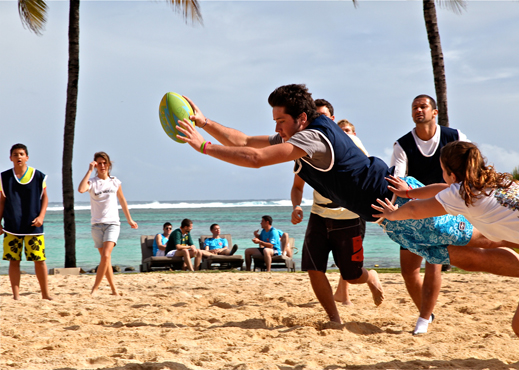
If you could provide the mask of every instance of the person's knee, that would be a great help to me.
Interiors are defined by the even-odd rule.
[[[358,284],[365,283],[367,279],[368,275],[368,271],[366,269],[362,268],[351,268],[344,272],[341,271],[341,278],[351,284]]]
[[[326,275],[325,273],[317,270],[307,270],[307,272],[310,278],[316,278],[321,277]]]
[[[519,307],[518,310],[514,316],[512,323],[512,328],[515,334],[519,337]]]

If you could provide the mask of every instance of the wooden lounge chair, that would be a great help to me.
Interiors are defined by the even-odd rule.
[[[141,245],[142,261],[140,267],[140,272],[148,272],[153,271],[154,268],[179,270],[182,269],[184,261],[182,257],[153,257],[153,242],[156,235],[141,235],[140,239]]]
[[[237,268],[243,269],[243,264],[244,260],[243,256],[239,255],[213,255],[209,257],[203,257],[201,264],[201,269],[214,269],[223,270]],[[200,250],[206,249],[204,243],[206,238],[212,238],[212,235],[202,235],[199,239]],[[220,237],[227,239],[228,243],[228,248],[232,249],[233,246],[232,242],[232,238],[230,234],[221,234]]]
[[[296,267],[295,262],[292,258],[285,256],[280,255],[272,257],[271,269],[282,269],[286,268],[288,272],[295,272]],[[254,272],[258,267],[262,271],[266,271],[266,266],[263,257],[259,258],[253,256],[253,263],[254,261],[253,270]],[[290,246],[294,249],[295,241],[294,237],[289,239]]]

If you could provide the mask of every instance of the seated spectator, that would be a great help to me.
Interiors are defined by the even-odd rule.
[[[190,232],[193,227],[193,222],[187,218],[181,221],[181,227],[173,231],[167,243],[165,251],[166,257],[180,256],[184,258],[185,267],[191,271],[198,270],[201,262],[202,254],[200,250],[195,247]],[[195,264],[193,268],[191,260],[194,256],[195,260]]]
[[[211,238],[206,238],[204,242],[205,248],[202,252],[204,256],[209,256],[205,252],[209,252],[209,255],[213,254],[220,255],[233,255],[237,251],[238,247],[236,243],[230,251],[228,247],[228,242],[226,238],[220,238],[220,232],[221,230],[219,224],[213,224],[210,226],[210,230],[214,236]]]
[[[168,241],[172,231],[172,224],[168,222],[166,222],[163,226],[163,234],[157,234],[154,240],[153,245],[153,256],[159,257],[164,256],[165,256],[165,253],[166,245]]]
[[[280,239],[282,255],[287,257],[292,258],[293,252],[292,246],[290,245],[289,240],[289,234],[282,231],[278,229],[275,229],[279,232],[278,233]],[[255,230],[257,231],[254,231],[254,236],[259,239],[260,232],[259,234],[259,230]]]
[[[254,257],[263,257],[267,271],[271,271],[272,256],[282,255],[281,244],[278,230],[271,226],[273,221],[270,216],[263,216],[260,224],[262,229],[260,234],[256,231],[254,232],[255,238],[251,239],[254,243],[259,245],[259,248],[249,248],[245,250],[246,270],[250,271],[253,256]]]

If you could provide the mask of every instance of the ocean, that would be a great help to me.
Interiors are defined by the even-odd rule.
[[[222,233],[231,233],[234,244],[238,244],[239,248],[237,254],[243,254],[245,249],[256,245],[251,242],[254,230],[259,230],[261,216],[270,215],[273,219],[273,226],[295,237],[295,245],[299,252],[293,256],[299,271],[303,241],[312,200],[304,200],[302,204],[305,220],[298,225],[292,225],[290,221],[292,208],[290,200],[243,200],[245,201],[183,202],[128,202],[132,218],[140,225],[137,230],[131,229],[127,222],[121,209],[121,233],[117,245],[112,252],[112,264],[122,268],[133,267],[138,271],[141,260],[140,235],[152,235],[162,232],[162,224],[167,221],[171,222],[174,228],[179,227],[182,219],[188,218],[193,221],[192,236],[196,244],[200,235],[210,235],[209,226],[213,223],[219,223]],[[379,225],[368,223],[364,242],[365,256],[364,266],[369,268],[377,265],[381,267],[399,267],[399,246],[388,238]],[[90,230],[90,206],[88,202],[80,202],[75,206],[76,214],[76,256],[77,266],[87,271],[96,267],[100,259],[99,254],[94,248]],[[48,268],[64,267],[63,206],[58,203],[51,203],[48,208],[44,224],[47,264]],[[25,261],[25,256],[22,256],[21,270],[34,274],[34,263]],[[0,274],[8,274],[8,261],[1,261],[0,266]],[[333,265],[333,258],[329,256],[329,266]]]

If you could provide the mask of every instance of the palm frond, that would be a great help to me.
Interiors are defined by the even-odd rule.
[[[184,19],[187,23],[188,18],[190,18],[192,23],[196,23],[203,24],[203,21],[200,6],[197,0],[165,0],[172,5],[174,11],[182,14]]]
[[[45,25],[47,18],[47,6],[44,0],[18,0],[18,9],[21,20],[24,27],[28,28],[37,35],[41,35]]]
[[[437,4],[442,8],[447,8],[447,9],[452,11],[457,14],[461,14],[465,9],[466,11],[466,1],[464,0],[436,0]]]

